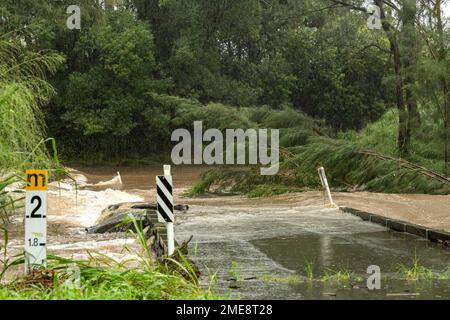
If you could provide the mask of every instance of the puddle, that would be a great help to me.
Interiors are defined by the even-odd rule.
[[[295,237],[285,238],[281,237],[251,241],[253,245],[270,258],[289,270],[293,270],[300,278],[307,277],[306,266],[311,262],[314,278],[319,280],[323,275],[343,270],[353,273],[352,280],[347,283],[338,283],[330,281],[291,281],[292,290],[301,292],[306,299],[324,299],[328,298],[347,299],[394,299],[398,298],[431,299],[450,299],[450,251],[414,236],[389,231],[336,235],[316,234],[312,233]],[[445,279],[406,281],[402,272],[402,266],[412,266],[415,257],[419,259],[419,264],[441,275],[443,271],[448,272]],[[366,272],[369,265],[376,265],[380,267],[381,273],[381,290],[367,290],[366,281],[369,276]]]

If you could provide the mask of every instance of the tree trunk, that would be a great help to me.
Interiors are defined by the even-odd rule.
[[[441,79],[444,97],[444,113],[443,117],[444,129],[444,171],[447,176],[449,173],[449,168],[448,164],[449,158],[449,150],[450,128],[450,93],[447,81],[444,75]],[[442,4],[442,0],[436,0],[435,7],[435,14],[437,22],[437,29],[439,42],[438,59],[439,63],[446,61],[447,55],[447,51],[444,36],[444,29],[442,17],[442,12],[441,8]]]
[[[418,109],[417,101],[414,90],[416,83],[416,68],[418,57],[419,48],[417,38],[415,21],[417,10],[416,0],[404,0],[401,14],[401,18],[403,23],[401,32],[402,56],[403,66],[405,75],[404,78],[404,87],[406,98],[407,112],[406,145],[409,146],[412,133],[420,126],[420,115]]]
[[[450,125],[450,92],[447,83],[444,78],[444,93],[446,97],[445,99],[444,112],[444,171],[446,175],[450,174],[449,166],[448,165],[449,157],[449,153]]]
[[[380,17],[382,21],[382,26],[388,38],[390,45],[390,49],[394,62],[394,68],[396,80],[396,103],[399,115],[399,123],[398,130],[397,145],[399,152],[402,156],[409,154],[409,141],[410,143],[408,128],[408,115],[405,106],[405,101],[403,92],[403,88],[402,65],[398,41],[390,25],[386,20],[386,14],[384,8],[384,4],[382,0],[375,0],[375,4],[380,8]]]

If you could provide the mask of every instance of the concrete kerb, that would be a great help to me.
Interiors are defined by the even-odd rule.
[[[407,233],[421,237],[433,242],[437,242],[446,245],[450,245],[450,232],[429,228],[419,225],[399,220],[387,218],[380,215],[367,212],[352,208],[346,207],[338,207],[341,211],[352,214],[361,218],[362,220],[378,224],[389,229],[399,232]]]

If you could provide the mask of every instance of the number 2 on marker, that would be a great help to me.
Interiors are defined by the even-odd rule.
[[[33,205],[36,199],[38,203],[37,205],[33,210],[31,213],[31,218],[40,218],[43,216],[40,214],[36,214],[36,213],[40,208],[42,204],[42,201],[40,197],[38,196],[34,196],[31,198],[31,202]]]

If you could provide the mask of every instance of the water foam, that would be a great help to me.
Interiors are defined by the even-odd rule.
[[[48,219],[56,221],[65,222],[83,227],[88,227],[94,225],[101,213],[101,211],[110,205],[125,202],[141,202],[145,200],[142,197],[118,190],[108,189],[100,191],[84,190],[75,191],[61,189],[63,190],[49,190],[49,210]]]

